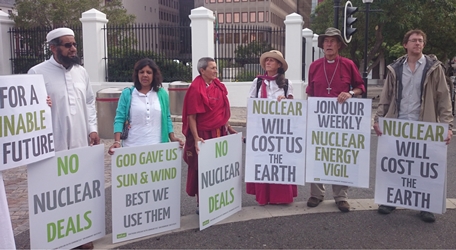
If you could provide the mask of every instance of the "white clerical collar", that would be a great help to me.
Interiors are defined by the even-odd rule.
[[[331,60],[326,59],[326,61],[330,64],[335,63],[335,62],[337,58],[338,57],[334,58],[335,59]]]

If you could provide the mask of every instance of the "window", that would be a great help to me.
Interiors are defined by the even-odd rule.
[[[218,0],[219,3],[223,3],[225,1],[221,0]]]
[[[239,0],[232,0],[235,2],[239,2]]]
[[[240,34],[238,33],[234,33],[234,43],[239,44],[240,42]]]
[[[240,21],[240,13],[239,12],[235,12],[234,14],[233,12],[234,22],[235,23],[239,23]]]
[[[247,23],[248,21],[248,13],[246,12],[242,12],[242,21],[243,23]]]
[[[250,12],[250,21],[251,23],[255,23],[256,21],[256,12]]]
[[[249,42],[257,41],[256,40],[256,33],[250,33],[250,41]]]
[[[232,2],[232,0],[225,0],[226,3],[228,3]]]
[[[264,13],[265,12],[262,11],[258,12],[258,22],[264,22]]]
[[[232,21],[232,13],[226,13],[225,15],[226,23],[231,23]]]
[[[219,44],[223,44],[224,42],[224,34],[218,33],[218,42]]]
[[[265,33],[261,32],[259,33],[258,34],[258,41],[262,42],[265,41]]]
[[[242,43],[248,43],[249,41],[248,42],[249,37],[247,33],[243,33],[242,36]]]
[[[270,12],[266,11],[266,22],[269,22],[269,13]]]
[[[215,0],[210,0],[210,3],[215,3],[217,1]]]
[[[224,23],[224,13],[218,13],[218,23],[221,23],[219,24]]]
[[[231,44],[233,41],[233,34],[231,33],[227,33],[225,39],[226,37],[225,43],[227,44]]]
[[[249,0],[242,0],[242,2],[247,2]]]

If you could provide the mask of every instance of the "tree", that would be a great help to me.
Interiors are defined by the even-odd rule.
[[[73,29],[75,33],[75,38],[78,45],[78,53],[82,57],[83,48],[80,19],[83,12],[95,8],[106,14],[110,24],[119,25],[132,23],[135,19],[135,15],[129,15],[123,7],[121,0],[111,0],[101,4],[106,1],[95,0],[16,0],[15,7],[17,10],[17,14],[11,13],[9,17],[15,21],[16,28],[13,32],[14,36],[26,49],[14,51],[13,68],[15,73],[26,73],[30,67],[48,58],[51,54],[45,42],[47,33],[54,28],[66,26]]]
[[[404,35],[408,30],[415,29],[422,29],[427,35],[427,43],[424,50],[425,54],[436,54],[441,61],[445,61],[450,58],[456,55],[456,33],[451,31],[456,28],[456,0],[416,0],[412,1],[394,0],[375,0],[371,5],[371,10],[380,10],[382,11],[369,13],[368,48],[368,72],[382,60],[386,58],[388,64],[398,56],[398,48],[402,47],[402,40]],[[341,51],[342,55],[346,56],[354,61],[360,69],[363,69],[365,26],[365,4],[360,0],[351,0],[352,5],[360,8],[359,12],[355,14],[359,21],[355,25],[358,31],[353,37],[348,49]],[[324,33],[325,29],[333,26],[334,7],[333,9],[334,0],[326,0],[316,7],[311,27],[314,32],[318,34]],[[342,15],[340,16],[339,24],[343,24]],[[346,1],[342,1],[340,5],[344,6]],[[402,49],[402,55],[406,51]],[[342,13],[343,6],[339,12]]]
[[[93,8],[95,8],[106,14],[110,23],[117,24],[125,24],[132,23],[136,16],[127,14],[125,9],[123,8],[121,0],[114,0],[108,1],[103,5],[104,1],[96,0],[23,0],[16,0],[15,7],[17,10],[18,14],[11,13],[10,18],[14,20],[17,27],[25,28],[42,27],[40,28],[51,29],[57,27],[67,26],[70,27],[78,26],[81,24],[79,20],[82,13]]]
[[[248,64],[258,64],[260,56],[265,52],[273,49],[269,43],[265,42],[254,41],[250,43],[245,45],[240,45],[236,48],[235,52],[236,58],[235,57],[236,62],[243,66],[243,65]]]

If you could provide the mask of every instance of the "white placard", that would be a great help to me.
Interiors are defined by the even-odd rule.
[[[199,215],[200,231],[232,215],[241,210],[242,202],[242,135],[240,133],[209,140],[199,144],[200,150],[198,156],[198,167],[199,207]]]
[[[112,239],[114,243],[120,242],[175,229],[180,228],[180,206],[181,184],[182,151],[176,141],[172,143],[163,143],[145,146],[118,148],[112,157]]]
[[[304,185],[305,181],[305,154],[307,114],[307,101],[303,100],[285,100],[279,101],[260,98],[252,98],[248,99],[247,113],[246,161],[245,176],[245,182]]]
[[[440,214],[446,212],[446,184],[447,162],[447,146],[444,141],[447,137],[448,131],[448,125],[440,123],[434,123],[404,120],[380,118],[379,123],[382,134],[378,139],[378,145],[376,167],[375,198],[375,203],[385,205],[402,207],[422,211],[426,211]]]
[[[54,156],[55,152],[52,126],[51,109],[46,103],[47,94],[44,81],[42,75],[10,75],[6,76],[0,76],[0,161],[0,171],[29,164]]]
[[[0,170],[0,249],[16,249],[14,235],[10,216],[5,189],[2,173]]]
[[[31,249],[69,249],[103,237],[105,233],[105,210],[104,167],[104,144],[90,147],[83,147],[59,152],[52,158],[28,165],[28,190],[30,231]]]
[[[337,102],[337,98],[308,97],[308,104],[307,146],[306,161],[306,182],[343,185],[348,186],[369,188],[370,151],[371,119],[372,99],[365,99],[351,98],[341,104]]]

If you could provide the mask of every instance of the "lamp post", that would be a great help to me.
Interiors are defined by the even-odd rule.
[[[374,1],[372,0],[363,0],[363,3],[366,4],[365,15],[365,29],[364,48],[364,66],[363,79],[365,88],[365,92],[363,94],[363,98],[367,98],[368,81],[367,76],[368,75],[367,71],[367,67],[368,61],[367,63],[368,39],[368,32],[369,18],[370,4]]]
[[[339,10],[340,0],[334,0],[334,28],[338,29],[339,12]]]

